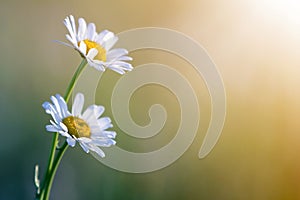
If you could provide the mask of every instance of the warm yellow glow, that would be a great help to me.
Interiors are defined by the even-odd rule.
[[[285,24],[296,25],[300,25],[300,1],[298,0],[261,0],[257,1],[257,4],[261,5],[264,12],[266,12],[266,15],[268,15],[274,18],[280,22],[284,22]]]

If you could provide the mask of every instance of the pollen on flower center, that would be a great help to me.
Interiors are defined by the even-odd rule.
[[[91,41],[86,39],[82,41],[86,44],[87,47],[87,51],[86,54],[88,53],[90,49],[94,48],[97,49],[98,53],[95,58],[96,59],[100,60],[104,62],[106,61],[106,50],[99,44],[93,41]]]
[[[68,116],[70,117],[67,117],[62,120],[63,124],[65,124],[66,125],[68,129],[68,133],[77,137],[77,138],[82,137],[90,137],[91,134],[90,129],[90,128],[87,123],[83,120],[77,117],[72,116]]]

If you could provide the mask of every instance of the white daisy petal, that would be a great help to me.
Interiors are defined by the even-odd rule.
[[[74,147],[76,143],[76,140],[74,138],[70,137],[68,137],[67,140],[68,145],[72,147]]]
[[[105,30],[101,32],[96,36],[95,41],[96,42],[101,45],[103,44],[105,40],[104,41],[105,36],[107,39],[106,35],[109,35],[114,36],[113,33],[107,30]]]
[[[56,113],[52,113],[51,115],[54,120],[56,123],[60,123],[62,121],[62,117],[61,119],[60,116]]]
[[[84,40],[86,37],[86,32],[87,26],[85,20],[83,18],[79,18],[78,21],[79,26],[78,27],[78,32],[77,39],[80,41]]]
[[[111,145],[115,145],[116,143],[114,140],[110,139],[96,139],[93,141],[93,145],[94,144],[98,146],[106,147],[110,147]]]
[[[68,132],[68,128],[67,127],[64,123],[60,122],[59,125],[62,129],[63,130],[66,132]]]
[[[131,57],[127,56],[122,56],[120,57],[116,60],[125,61],[132,61],[133,59]]]
[[[72,29],[72,30],[74,34],[74,38],[76,38],[76,26],[74,17],[71,15],[69,16],[71,17],[69,17]]]
[[[78,138],[78,141],[82,142],[86,144],[93,142],[92,141],[92,139],[90,138],[85,137],[82,137]]]
[[[56,123],[51,120],[50,119],[50,123],[55,127],[58,129],[61,129],[61,127]]]
[[[115,66],[117,67],[110,65],[112,66],[107,67],[110,69],[122,75],[123,74],[125,74],[125,71],[118,66]]]
[[[106,137],[111,138],[115,138],[116,136],[116,132],[114,131],[103,131],[103,133],[105,136]]]
[[[69,33],[72,29],[70,29],[71,25],[70,27],[69,17],[66,17],[63,22],[67,29],[68,29]]]
[[[94,114],[96,118],[96,119],[100,117],[103,113],[105,110],[104,106],[95,106],[94,109]]]
[[[73,34],[72,28],[69,20],[69,17],[66,17],[64,21],[64,23],[66,27],[69,32],[70,36],[69,34],[70,38],[74,39],[72,38]]]
[[[93,125],[90,126],[91,131],[95,136],[100,137],[111,137],[107,135],[103,132],[105,132],[104,130],[114,127],[113,126],[111,123],[107,124],[104,126],[100,126],[98,122],[98,125],[93,124]]]
[[[90,59],[94,59],[94,57],[98,54],[98,50],[94,48],[92,48],[92,50],[91,48],[87,54],[87,57]]]
[[[81,93],[77,93],[74,100],[72,108],[72,115],[75,116],[79,116],[81,114],[84,103],[84,95]]]
[[[106,30],[106,34],[103,36],[102,41],[103,42],[102,45],[103,43],[108,41],[114,37],[115,37],[115,34],[113,32],[107,31]]]
[[[94,67],[96,70],[101,71],[105,71],[104,63],[103,62],[98,60],[94,60],[87,58],[87,60],[90,66]]]
[[[70,35],[70,39],[71,37],[74,42],[76,39],[76,33],[73,28],[73,26],[72,19],[74,22],[74,18],[71,14],[70,16],[65,18],[64,23],[68,30]]]
[[[89,153],[89,147],[83,142],[79,141],[79,143],[83,150],[87,153]]]
[[[96,27],[94,23],[89,23],[87,29],[87,39],[92,40],[90,41],[94,41],[94,39],[96,35]]]
[[[114,36],[116,37],[114,37],[103,43],[103,47],[107,50],[105,51],[109,51],[115,44],[118,40],[118,37]]]
[[[93,119],[96,119],[94,111],[95,107],[97,107],[96,105],[92,105],[88,107],[84,112],[82,116],[83,119],[87,121],[89,121]]]
[[[130,71],[133,69],[132,65],[129,63],[128,63],[121,61],[117,61],[115,62],[114,63],[114,64],[109,65],[108,68],[112,67],[116,67],[117,69],[117,67]]]
[[[44,102],[42,105],[42,106],[45,110],[46,113],[49,114],[52,112],[51,105],[49,102]]]
[[[99,128],[102,130],[109,128],[110,128],[112,127],[111,120],[109,117],[103,117],[97,120],[98,122]]]
[[[93,140],[106,138],[109,139],[114,139],[116,136],[116,132],[112,131],[97,131],[99,132],[94,131],[91,137]]]
[[[75,46],[76,42],[77,41],[68,34],[66,34],[66,38]],[[76,46],[77,48],[77,45]]]
[[[61,135],[62,136],[67,138],[72,137],[67,133],[69,132],[62,131],[58,131]]]
[[[87,46],[86,45],[82,40],[79,45],[79,51],[84,55],[86,55],[87,50]]]
[[[107,60],[109,61],[116,60],[117,58],[125,55],[129,53],[128,52],[126,49],[120,48],[116,48],[118,49],[113,49],[108,52],[107,55]]]
[[[47,125],[46,128],[47,131],[52,132],[57,132],[61,130],[56,127],[52,125]]]
[[[48,102],[44,102],[42,105],[48,115],[49,113],[57,124],[58,123],[61,122],[62,119],[60,117],[58,113],[58,111],[56,111],[54,106]]]
[[[105,153],[98,147],[94,145],[90,148],[90,149],[98,154],[101,158],[105,157]]]
[[[102,130],[113,127],[113,125],[112,125],[110,117],[103,117],[99,118],[102,114],[99,116],[98,117],[94,122],[95,122],[94,125],[97,126],[97,129],[101,129]],[[103,127],[108,127],[106,128]]]
[[[52,96],[50,98],[52,101],[55,107],[55,109],[57,112],[57,113],[60,117],[61,118],[62,118],[62,114],[60,106],[56,97]]]
[[[61,109],[62,115],[63,119],[64,118],[70,115],[69,111],[68,110],[67,105],[65,101],[62,96],[61,97],[58,93],[56,96],[56,98]]]

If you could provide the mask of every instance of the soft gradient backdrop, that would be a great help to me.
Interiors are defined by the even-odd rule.
[[[202,199],[228,199],[259,200],[300,199],[300,78],[300,2],[296,0],[218,0],[206,1],[202,0],[144,1],[133,0],[125,1],[99,1],[95,0],[79,1],[31,1],[1,0],[0,5],[0,114],[1,133],[0,156],[0,199],[34,199],[33,170],[35,164],[39,164],[44,173],[50,148],[52,135],[46,132],[44,127],[48,122],[49,118],[41,107],[42,103],[55,93],[63,93],[76,67],[80,62],[80,56],[71,49],[53,42],[53,40],[65,41],[66,30],[61,20],[70,14],[96,23],[98,31],[108,29],[117,33],[133,28],[150,26],[170,28],[181,32],[193,38],[204,46],[218,67],[223,78],[227,95],[227,116],[223,133],[217,145],[208,157],[202,160],[198,159],[197,155],[210,119],[210,110],[209,97],[202,79],[194,73],[189,65],[174,55],[152,50],[138,51],[130,54],[135,60],[131,63],[136,66],[148,62],[167,63],[180,71],[188,77],[200,100],[201,122],[197,137],[186,153],[176,162],[167,168],[149,174],[127,174],[106,167],[91,156],[86,154],[78,147],[68,149],[59,168],[52,190],[52,199],[116,199],[120,200],[187,199],[195,200]],[[133,140],[119,130],[118,144],[124,148],[134,151],[146,151],[160,148],[173,137],[180,120],[178,102],[171,92],[162,87],[152,85],[140,89],[133,96],[130,106],[134,120],[141,125],[148,123],[147,110],[154,103],[160,103],[166,106],[169,116],[165,129],[160,135],[148,141]],[[120,77],[112,72],[107,72],[100,83],[97,94],[97,103],[107,105],[106,115],[112,117],[109,100],[113,83]]]

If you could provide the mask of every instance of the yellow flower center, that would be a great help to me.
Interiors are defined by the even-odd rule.
[[[77,137],[77,138],[82,137],[90,137],[91,134],[90,129],[90,128],[87,123],[83,120],[77,117],[72,116],[68,116],[70,117],[67,117],[62,120],[63,124],[65,124],[66,125],[68,129],[68,133]]]
[[[86,54],[88,53],[90,49],[94,48],[97,49],[98,53],[95,57],[95,59],[105,62],[106,60],[106,51],[102,46],[95,42],[94,42],[86,39],[82,41],[86,44],[87,47]]]

